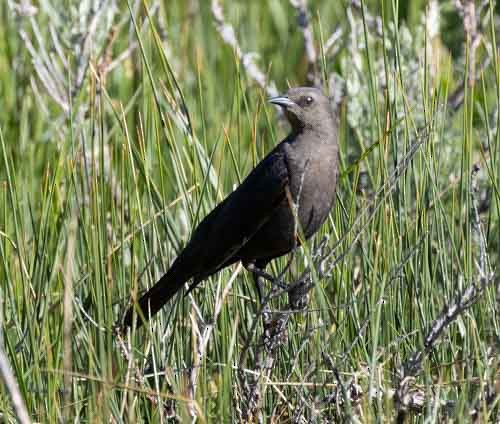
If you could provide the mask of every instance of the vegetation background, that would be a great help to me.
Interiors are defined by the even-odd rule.
[[[1,301],[0,414],[4,422],[188,422],[229,422],[248,421],[285,422],[377,421],[420,422],[498,422],[500,383],[499,261],[500,257],[500,135],[499,131],[500,79],[497,42],[500,28],[500,6],[495,1],[301,0],[156,0],[4,1],[0,3],[0,297]],[[290,304],[285,292],[269,300],[276,326],[264,332],[251,278],[239,265],[220,272],[187,297],[178,296],[146,328],[122,335],[113,330],[131,300],[161,276],[198,223],[288,131],[286,123],[265,100],[292,85],[320,84],[331,97],[339,120],[342,169],[336,208],[316,238],[295,253],[289,267],[287,258],[275,261],[270,271],[292,284],[303,276],[310,285],[304,310]]]

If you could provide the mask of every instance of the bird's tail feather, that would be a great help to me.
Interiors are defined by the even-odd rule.
[[[147,321],[157,313],[183,286],[186,280],[183,278],[176,278],[177,276],[170,272],[168,272],[148,291],[138,300],[137,304],[130,307],[125,316],[123,323],[125,327],[131,327],[132,325],[134,314],[134,310],[137,311],[137,327],[141,326],[143,322],[142,316]]]

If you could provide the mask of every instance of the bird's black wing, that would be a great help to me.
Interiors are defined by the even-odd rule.
[[[271,216],[286,195],[285,188],[289,182],[289,173],[284,150],[278,147],[268,155],[247,177],[236,190],[232,193],[208,215],[204,218],[195,231],[189,243],[171,268],[188,267],[194,272],[191,276],[208,275],[220,268],[221,264],[231,262],[231,259],[241,248],[261,227]]]
[[[151,317],[182,288],[185,282],[192,278],[194,279],[193,287],[202,280],[222,268],[238,260],[237,253],[268,220],[286,195],[286,187],[289,183],[289,175],[285,152],[281,143],[251,172],[238,188],[202,220],[194,232],[190,241],[174,262],[166,274],[147,292],[139,300],[137,306],[146,320]],[[125,313],[124,326],[132,326],[134,306]],[[143,322],[139,319],[138,326]]]

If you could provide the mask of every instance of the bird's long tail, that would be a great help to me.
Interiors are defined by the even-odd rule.
[[[157,283],[138,300],[137,304],[130,307],[125,316],[123,323],[124,327],[131,327],[133,322],[134,310],[136,311],[137,321],[137,327],[141,326],[143,322],[142,316],[147,321],[157,313],[183,286],[186,280],[183,278],[178,278],[178,276],[171,272],[167,272]]]

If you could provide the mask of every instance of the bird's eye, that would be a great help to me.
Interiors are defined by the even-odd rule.
[[[305,100],[307,105],[311,105],[313,102],[313,98],[311,96],[307,96]]]

